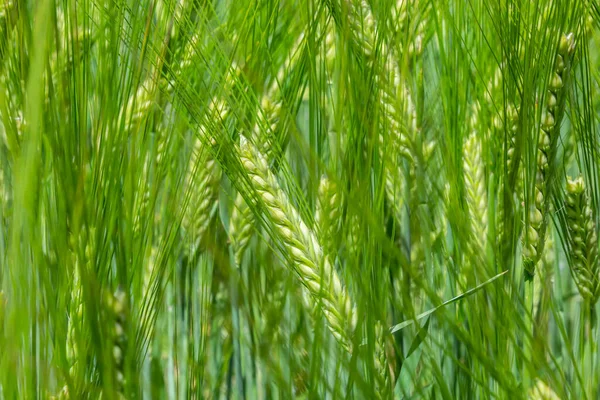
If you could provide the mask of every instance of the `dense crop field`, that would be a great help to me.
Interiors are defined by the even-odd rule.
[[[0,399],[600,399],[597,306],[600,284],[597,235],[600,224],[600,6],[589,0],[0,0]]]

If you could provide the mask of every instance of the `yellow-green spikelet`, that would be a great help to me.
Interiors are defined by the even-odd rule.
[[[523,252],[524,260],[523,264],[526,271],[531,277],[534,273],[536,265],[542,255],[546,236],[546,230],[550,205],[550,182],[560,128],[560,123],[564,113],[566,93],[566,85],[568,84],[571,66],[571,58],[574,52],[574,34],[561,36],[553,73],[552,72],[548,86],[547,102],[538,138],[537,167],[533,197],[533,205],[529,212],[528,219],[529,223],[524,240]]]
[[[324,176],[320,182],[318,190],[318,198],[315,216],[315,222],[320,233],[321,238],[326,254],[335,258],[335,239],[339,233],[342,214],[342,207],[341,194],[334,182]]]
[[[386,353],[387,347],[386,345],[391,338],[389,331],[384,328],[382,322],[378,321],[375,327],[375,338],[376,340],[374,348],[375,353],[375,369],[378,373],[378,379],[381,392],[379,398],[389,398],[393,388],[392,387],[394,380],[388,361],[388,357]]]
[[[583,177],[572,180],[570,178],[567,183],[565,205],[568,228],[569,262],[573,277],[581,295],[590,305],[594,305],[600,295],[600,278],[598,264],[596,228],[592,211],[586,192]]]
[[[540,267],[534,276],[533,294],[533,316],[535,317],[534,334],[534,342],[533,340],[534,351],[541,352],[538,354],[543,354],[548,345],[549,336],[548,335],[549,323],[551,311],[549,306],[551,301],[554,281],[554,270],[556,258],[555,255],[555,246],[553,236],[551,232],[549,232],[544,249]]]
[[[210,222],[216,210],[218,203],[218,189],[221,177],[221,171],[217,163],[213,158],[200,139],[196,139],[193,152],[189,164],[187,180],[187,191],[189,194],[189,202],[183,217],[182,226],[192,240],[194,247],[198,246],[208,228]]]
[[[212,153],[210,146],[217,144],[213,138],[195,137],[194,142],[194,147],[191,154],[186,178],[186,196],[190,197],[182,219],[182,227],[192,242],[191,253],[195,252],[203,238],[217,209],[219,187],[221,180],[222,172]],[[212,103],[209,112],[209,117],[222,121],[226,119],[229,113],[229,109],[226,104],[217,101]],[[199,134],[204,135],[204,127],[199,127]]]
[[[298,277],[313,299],[315,305],[319,306],[327,321],[329,329],[340,345],[348,351],[352,352],[352,344],[350,339],[356,325],[356,313],[347,292],[329,261],[327,257],[323,255],[322,248],[313,231],[308,228],[281,189],[275,177],[270,170],[264,155],[250,142],[245,142],[241,150],[241,161],[260,199],[276,233],[293,261],[292,265]]]
[[[134,131],[140,127],[148,117],[152,109],[156,93],[157,85],[152,78],[147,78],[138,88],[136,92],[131,95],[121,109],[119,115],[119,123],[123,123],[126,131]]]
[[[485,168],[482,158],[482,150],[481,143],[476,133],[472,133],[467,139],[465,144],[463,161],[465,177],[465,183],[466,197],[469,215],[473,232],[480,248],[479,250],[485,250],[487,238],[487,197],[485,177]]]
[[[113,309],[115,320],[113,335],[114,340],[113,353],[113,357],[117,371],[116,380],[117,385],[122,388],[125,383],[124,378],[124,373],[125,357],[127,349],[127,343],[126,326],[128,319],[128,310],[125,291],[118,289],[114,296]]]
[[[265,154],[269,161],[277,157],[281,150],[279,140],[274,137],[280,119],[281,109],[281,101],[272,102],[267,94],[261,100],[261,110],[258,114],[258,120],[254,128],[252,138],[260,152]],[[235,198],[229,228],[229,236],[234,253],[234,257],[237,265],[239,266],[251,238],[255,222],[254,215],[251,208],[248,205],[242,195],[238,193]],[[275,96],[279,96],[276,88],[272,88],[271,95]],[[261,127],[267,130],[262,132]]]
[[[282,121],[283,114],[281,86],[285,79],[285,73],[294,69],[300,60],[301,50],[301,45],[304,39],[304,35],[300,35],[289,54],[289,56],[279,70],[277,76],[261,98],[260,107],[254,127],[249,138],[266,157],[270,163],[281,156],[283,139],[274,135],[279,134],[278,128]],[[238,267],[251,238],[255,222],[252,210],[248,205],[242,195],[238,193],[235,198],[229,228],[229,235],[236,263]]]
[[[67,325],[66,355],[70,373],[72,378],[78,375],[79,362],[78,362],[81,355],[81,351],[79,347],[80,341],[80,337],[78,333],[79,327],[81,326],[83,317],[83,304],[81,300],[80,287],[71,301],[71,308],[69,312],[69,317]]]
[[[250,241],[254,227],[254,217],[251,208],[247,205],[246,201],[239,192],[235,199],[235,200],[230,220],[229,231],[229,237],[234,254],[234,258],[238,266],[241,265],[243,255]]]
[[[506,155],[506,174],[502,176],[498,192],[497,204],[498,204],[496,216],[496,232],[498,233],[499,241],[502,247],[501,251],[506,254],[506,247],[512,238],[508,236],[513,233],[506,230],[505,223],[506,208],[509,204],[504,204],[504,192],[508,184],[507,180],[513,168],[515,160],[514,154],[516,137],[519,129],[518,125],[519,117],[517,108],[513,105],[509,105],[506,110],[506,116],[496,115],[493,123],[496,134],[503,136],[506,130],[507,139],[504,144]],[[522,192],[521,165],[516,172],[516,179],[514,191],[509,199],[514,207],[522,201]]]
[[[556,259],[555,254],[555,249],[554,240],[551,234],[549,234],[544,247],[544,253],[541,259],[542,265],[542,269],[534,278],[535,285],[534,286],[534,307],[533,312],[535,316],[544,311],[540,309],[548,302],[551,294],[554,275],[554,264]]]

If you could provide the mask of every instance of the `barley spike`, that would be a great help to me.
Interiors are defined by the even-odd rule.
[[[593,306],[597,301],[600,294],[600,271],[598,266],[597,249],[597,235],[591,207],[585,189],[583,177],[579,177],[573,180],[568,180],[566,189],[567,193],[565,203],[568,226],[570,253],[570,265],[572,274],[581,296]]]
[[[356,324],[354,311],[347,293],[327,257],[323,255],[321,247],[314,233],[308,228],[282,191],[275,177],[269,169],[266,159],[252,143],[246,142],[243,146],[241,152],[241,161],[268,215],[273,227],[278,234],[284,247],[288,250],[295,272],[310,295],[320,307],[328,323],[328,327],[340,345],[348,351],[353,350],[350,338]]]
[[[538,142],[536,180],[535,180],[533,204],[529,212],[529,223],[524,240],[524,268],[531,277],[535,272],[535,268],[542,255],[545,243],[548,220],[547,216],[550,209],[550,195],[551,191],[550,184],[553,171],[552,171],[560,130],[560,123],[564,113],[566,93],[565,85],[569,82],[570,66],[575,44],[573,33],[562,36],[559,43],[554,70],[550,78],[545,111],[542,119]]]

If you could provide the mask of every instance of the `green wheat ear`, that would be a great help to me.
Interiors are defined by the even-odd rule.
[[[274,80],[267,89],[265,94],[260,98],[260,108],[257,114],[257,119],[252,130],[246,138],[253,141],[261,153],[265,155],[269,163],[280,157],[283,150],[282,138],[275,137],[278,127],[286,122],[287,117],[282,107],[283,99],[283,88],[286,78],[286,72],[294,70],[301,59],[301,52],[304,35],[300,35],[290,51],[289,56],[279,70]],[[254,231],[255,221],[252,210],[245,201],[241,193],[237,193],[235,199],[229,226],[229,236],[233,250],[235,262],[239,266]]]
[[[262,112],[259,112],[259,119],[253,129],[251,139],[255,141],[259,150],[271,161],[278,157],[281,149],[279,144],[272,135],[276,131],[278,123],[280,123],[281,107],[280,95],[278,87],[274,85],[270,90],[270,96],[266,95],[261,98],[261,106]],[[229,228],[229,235],[234,254],[235,261],[238,266],[241,264],[242,258],[251,238],[255,223],[255,219],[251,209],[244,199],[241,193],[237,193],[234,203]],[[275,102],[271,101],[271,95],[279,99]],[[268,128],[264,132],[261,128]]]
[[[75,295],[73,297],[71,301],[71,308],[69,312],[69,316],[67,328],[66,353],[70,373],[73,378],[77,376],[79,371],[80,371],[79,360],[82,354],[81,350],[79,347],[79,328],[82,324],[83,318],[83,303],[81,300],[81,288],[77,279],[76,279],[73,286]]]
[[[182,221],[182,227],[192,240],[191,255],[197,250],[207,231],[210,223],[218,207],[218,200],[219,186],[221,181],[222,171],[205,142],[196,136],[194,140],[194,147],[190,156],[186,179],[186,193],[189,198],[189,202],[185,210]],[[221,101],[215,101],[210,105],[209,116],[214,119],[222,121],[226,119],[229,113],[229,107]],[[215,146],[215,139],[210,139],[209,146]],[[205,128],[200,126],[199,131],[203,134]]]
[[[147,117],[153,108],[157,90],[157,84],[153,79],[149,78],[140,85],[136,92],[129,97],[126,103],[121,109],[119,115],[119,124],[124,124],[126,131],[130,132],[137,130]]]
[[[318,190],[318,198],[315,215],[315,220],[325,252],[329,256],[335,258],[335,250],[336,238],[339,233],[341,225],[340,225],[342,214],[342,196],[334,182],[333,182],[325,176],[321,178]]]
[[[234,254],[234,258],[237,266],[241,265],[243,255],[250,241],[254,227],[254,216],[251,208],[247,205],[246,201],[239,192],[236,196],[230,220],[229,229],[229,236]]]
[[[376,339],[374,351],[375,351],[375,368],[378,374],[377,378],[379,386],[383,392],[379,394],[381,398],[388,398],[393,390],[394,377],[389,364],[387,352],[387,345],[391,339],[392,340],[388,330],[383,327],[382,323],[378,321],[375,327],[375,335]]]
[[[125,359],[128,348],[127,331],[129,312],[126,293],[119,287],[109,303],[109,312],[114,322],[111,330],[112,346],[112,356],[115,368],[115,373],[114,380],[116,389],[118,394],[123,394],[125,389]]]
[[[189,202],[184,214],[182,222],[182,226],[185,231],[192,239],[193,244],[192,253],[197,249],[204,236],[208,229],[210,222],[216,211],[218,203],[217,199],[218,195],[218,189],[221,177],[221,171],[217,163],[208,152],[200,140],[196,138],[193,153],[190,159],[187,177],[187,190],[189,194]]]
[[[352,351],[351,337],[356,326],[356,313],[346,290],[326,256],[323,255],[322,248],[313,231],[309,229],[280,187],[275,177],[269,168],[265,157],[251,142],[245,142],[241,150],[241,161],[253,185],[260,200],[263,204],[268,217],[281,242],[291,258],[294,270],[299,279],[313,300],[313,304],[324,314],[331,332],[341,346],[349,352]]]
[[[534,290],[534,307],[533,311],[534,315],[539,315],[546,310],[544,308],[544,303],[548,301],[551,295],[554,276],[554,265],[556,260],[555,251],[555,245],[554,240],[551,234],[549,234],[544,247],[544,252],[541,261],[542,270],[535,274],[534,281],[535,281]]]
[[[554,163],[560,130],[560,126],[564,113],[567,89],[571,67],[571,61],[574,51],[574,37],[572,33],[561,37],[555,62],[555,66],[548,85],[547,103],[541,124],[538,140],[537,163],[536,179],[534,189],[534,203],[529,213],[529,225],[525,236],[523,252],[525,269],[530,276],[534,275],[536,265],[540,259],[543,252],[550,208],[550,197],[551,191],[550,184],[553,173]]]
[[[501,181],[498,192],[498,209],[496,213],[496,231],[499,232],[501,246],[501,251],[506,251],[506,246],[513,239],[509,236],[513,234],[504,227],[507,204],[504,204],[504,191],[508,185],[507,178],[512,171],[515,160],[514,156],[516,139],[519,129],[519,113],[516,107],[512,103],[506,107],[506,121],[503,115],[496,115],[493,120],[494,130],[497,135],[503,136],[506,129],[507,139],[505,144],[506,158],[506,172]],[[510,200],[514,206],[522,201],[522,194],[521,163],[518,167],[514,191],[511,191],[511,195]]]
[[[597,301],[600,294],[600,278],[598,265],[597,244],[597,233],[591,206],[587,197],[583,176],[573,180],[568,179],[566,190],[566,198],[565,203],[569,237],[570,259],[569,263],[574,280],[582,297],[593,306]]]
[[[473,231],[481,251],[485,250],[487,237],[487,227],[488,223],[487,218],[487,195],[485,177],[485,167],[481,156],[482,150],[480,141],[475,132],[467,138],[464,149],[464,156],[463,160],[465,176],[465,184],[467,205]]]

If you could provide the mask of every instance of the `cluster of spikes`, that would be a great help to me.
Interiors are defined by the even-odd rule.
[[[354,359],[362,349],[355,340],[358,336],[357,331],[364,327],[358,319],[362,316],[362,308],[358,306],[361,299],[359,290],[354,291],[355,287],[363,284],[352,278],[346,280],[345,262],[374,257],[373,264],[379,261],[370,251],[364,250],[364,243],[374,236],[362,215],[351,208],[347,187],[329,171],[338,171],[337,158],[323,160],[328,172],[319,171],[308,179],[317,178],[323,172],[316,195],[314,221],[305,215],[305,204],[295,196],[290,189],[296,182],[287,182],[281,177],[289,171],[280,171],[280,167],[293,169],[297,167],[294,162],[280,162],[284,155],[282,131],[288,131],[284,127],[297,113],[287,103],[283,90],[286,75],[293,75],[292,71],[307,69],[305,65],[300,65],[301,56],[312,51],[312,46],[301,46],[307,41],[305,35],[300,35],[285,65],[271,76],[272,82],[265,91],[259,90],[258,101],[248,102],[259,111],[247,121],[240,117],[232,103],[218,96],[210,98],[204,122],[194,122],[192,127],[180,135],[169,132],[152,132],[156,137],[152,157],[146,156],[136,182],[141,189],[137,187],[131,190],[133,200],[131,208],[139,212],[123,211],[127,217],[132,216],[131,221],[132,238],[139,240],[154,235],[145,231],[147,225],[153,228],[156,195],[160,190],[150,191],[152,174],[159,174],[161,183],[167,181],[167,169],[183,171],[179,181],[186,195],[179,204],[181,211],[174,229],[185,239],[182,248],[188,252],[183,258],[173,254],[162,254],[163,249],[153,243],[148,250],[141,249],[139,259],[144,263],[143,292],[150,298],[154,292],[162,294],[157,271],[163,267],[165,260],[180,267],[182,271],[175,271],[173,281],[181,279],[187,284],[185,273],[200,274],[209,269],[211,277],[220,273],[236,275],[235,279],[244,280],[250,268],[245,268],[254,252],[245,259],[246,251],[249,247],[254,233],[267,233],[269,237],[265,247],[277,247],[277,255],[284,259],[282,271],[274,271],[261,268],[257,276],[264,280],[270,279],[278,284],[271,294],[275,299],[261,311],[266,315],[269,306],[275,309],[282,305],[293,307],[298,306],[285,298],[287,292],[279,278],[287,272],[292,272],[297,284],[298,301],[312,319],[311,328],[323,324],[329,329],[325,331],[348,359]],[[377,88],[375,98],[376,107],[374,128],[377,151],[369,155],[365,145],[361,150],[361,161],[371,156],[381,163],[381,180],[385,185],[382,189],[381,198],[389,218],[390,232],[409,220],[408,224],[418,225],[422,220],[406,218],[406,214],[420,212],[428,206],[427,199],[420,199],[417,207],[403,202],[413,201],[419,185],[425,186],[431,182],[411,182],[425,176],[424,181],[430,178],[428,174],[420,175],[419,167],[436,167],[436,157],[444,158],[444,150],[437,152],[436,138],[428,137],[426,123],[438,123],[421,118],[424,111],[416,105],[423,101],[412,87],[410,72],[405,75],[403,65],[420,56],[423,50],[424,26],[409,27],[413,16],[408,16],[410,2],[403,0],[395,1],[390,10],[391,18],[379,18],[383,13],[374,14],[374,10],[380,11],[373,3],[365,0],[346,1],[341,8],[348,19],[346,28],[340,21],[330,22],[325,39],[325,60],[319,60],[329,70],[335,69],[336,36],[332,27],[337,23],[341,35],[350,32],[349,51],[358,62],[364,73],[363,78],[369,77]],[[547,232],[551,213],[551,200],[553,196],[557,147],[560,139],[561,122],[564,116],[575,46],[574,34],[561,36],[554,55],[554,63],[548,84],[535,145],[535,180],[532,185],[531,208],[525,211],[523,236],[519,224],[517,237],[522,241],[523,265],[528,279],[533,279],[537,264],[554,262],[545,260],[548,248],[553,245]],[[569,252],[567,256],[574,280],[583,299],[591,306],[595,305],[600,295],[600,275],[597,252],[597,230],[592,205],[582,177],[567,181],[564,211],[568,227],[566,239]],[[470,221],[470,232],[475,239],[476,251],[482,254],[489,250],[487,245],[498,239],[489,237],[493,229],[487,218],[497,218],[496,222],[504,223],[505,217],[502,205],[498,207],[497,214],[492,214],[496,184],[495,177],[489,178],[492,163],[487,164],[488,154],[494,151],[487,141],[488,132],[478,132],[474,126],[469,126],[470,131],[466,138],[459,137],[464,145],[464,155],[457,167],[464,172],[464,202]],[[145,136],[144,128],[150,129],[162,111],[161,98],[181,96],[173,90],[186,75],[183,71],[192,69],[196,61],[195,56],[198,49],[205,45],[201,36],[193,35],[189,40],[188,45],[172,55],[183,53],[180,61],[164,77],[161,68],[151,78],[143,79],[130,96],[124,96],[124,104],[118,108],[112,125],[117,126],[129,137]],[[120,288],[102,304],[102,318],[110,322],[105,329],[109,351],[106,357],[114,368],[110,369],[110,376],[100,374],[98,380],[108,382],[114,393],[104,392],[104,397],[124,398],[135,377],[127,364],[134,358],[133,347],[128,342],[127,332],[135,332],[128,326],[131,322],[128,300],[132,301],[131,309],[135,310],[133,302],[137,294],[131,294]],[[380,398],[387,398],[395,384],[394,368],[388,357],[394,339],[389,330],[389,320],[378,315],[375,319],[373,353],[367,356],[379,375],[374,377],[375,386]],[[446,231],[447,216],[442,215],[445,209],[434,216],[433,221],[444,227],[435,227],[428,232],[429,227],[409,226],[412,243],[407,244],[406,263],[420,266],[413,269],[425,270],[423,260],[431,256],[426,247],[440,238],[451,240],[457,239]],[[508,104],[493,120],[493,129],[507,136],[505,170],[512,171],[517,159],[515,152],[517,141],[521,139],[520,111],[517,102]],[[106,246],[94,248],[95,229],[93,223],[85,221],[80,240],[70,243],[76,264],[82,270],[96,271],[96,255],[106,251]],[[78,343],[72,338],[78,336],[77,327],[83,319],[84,309],[79,293],[71,302],[67,339],[67,356],[71,375],[76,375],[77,362],[85,352],[78,348]],[[208,233],[227,237],[234,268],[226,271],[220,270],[216,260],[204,256],[202,245]],[[240,97],[252,95],[250,90],[240,94],[237,90],[247,85],[242,68],[233,63],[225,74],[224,92]],[[264,335],[267,342],[282,331],[275,320],[281,315],[272,311],[272,319],[264,318],[255,325],[265,324],[264,331],[272,330],[271,334]],[[521,186],[509,189],[505,178],[499,178],[500,192],[510,192],[516,202],[523,202],[523,180],[517,179],[516,184]],[[174,157],[169,157],[170,140],[176,141],[185,136],[193,139],[185,144],[190,150],[180,152],[182,161]],[[531,398],[552,398],[556,395],[541,381],[536,382],[529,394]],[[4,187],[12,182],[4,182],[4,173],[0,170],[0,218],[4,214],[9,194],[5,192]],[[416,31],[415,38],[407,47],[406,52],[399,48],[396,37],[406,31]],[[305,348],[309,345],[301,338],[292,342],[300,348],[304,363],[315,362],[316,358],[309,358]],[[165,26],[170,13],[163,1],[157,1],[157,10]],[[16,123],[19,140],[26,135],[28,127],[21,115]],[[222,217],[230,216],[222,221],[226,232],[212,231],[211,222]],[[298,384],[299,392],[304,392],[306,377],[293,370],[294,381],[303,382]],[[336,8],[338,2],[327,0],[327,4],[333,19],[341,14]],[[242,305],[232,303],[230,312],[245,312],[244,308],[255,299],[252,298]],[[440,189],[442,201],[450,199],[449,183],[445,182]],[[182,0],[175,7],[176,13],[172,19],[184,21]],[[501,243],[509,242],[508,238],[502,237],[509,229],[497,224],[494,230],[499,233]],[[239,177],[229,170],[226,162],[234,159],[239,165]],[[0,7],[0,19],[5,18],[13,2],[6,2],[6,7]],[[0,327],[4,325],[3,316],[4,301],[0,290]],[[53,54],[50,70],[56,75],[58,58]],[[182,32],[172,32],[170,39],[179,41],[186,35]],[[221,157],[224,144],[231,145],[229,158]],[[341,134],[342,152],[351,147],[342,142],[353,135]],[[102,135],[94,133],[93,145],[100,147]],[[213,334],[227,336],[228,341],[235,336],[227,327],[227,333],[218,332]],[[218,302],[223,293],[219,292],[213,296],[205,296],[211,301]],[[210,312],[203,309],[200,319],[211,320]],[[388,31],[382,28],[390,24],[390,20],[401,21]],[[70,398],[66,385],[58,398]],[[208,331],[208,322],[201,321],[203,331]],[[98,236],[105,234],[105,228],[98,226]],[[223,200],[227,195],[232,195],[230,204]],[[349,181],[344,184],[353,189],[354,181]],[[82,43],[87,33],[77,35]],[[60,29],[66,29],[65,21],[61,20]],[[465,287],[472,287],[474,282],[464,282]],[[216,287],[224,282],[208,282]],[[360,189],[371,189],[360,182]],[[237,129],[249,120],[249,126]],[[410,277],[398,273],[405,281]],[[206,125],[217,124],[217,130]],[[477,101],[475,115],[481,105]],[[379,278],[380,271],[374,270],[374,274]],[[4,55],[4,48],[0,48],[0,56]],[[265,278],[269,273],[278,276]],[[222,142],[220,134],[228,140]],[[304,189],[305,181],[298,186]],[[107,185],[99,190],[109,190]],[[523,171],[516,171],[519,178]],[[324,110],[325,114],[336,111]],[[58,15],[59,20],[65,16]],[[82,284],[77,281],[75,286]],[[432,235],[422,240],[428,234]]]

